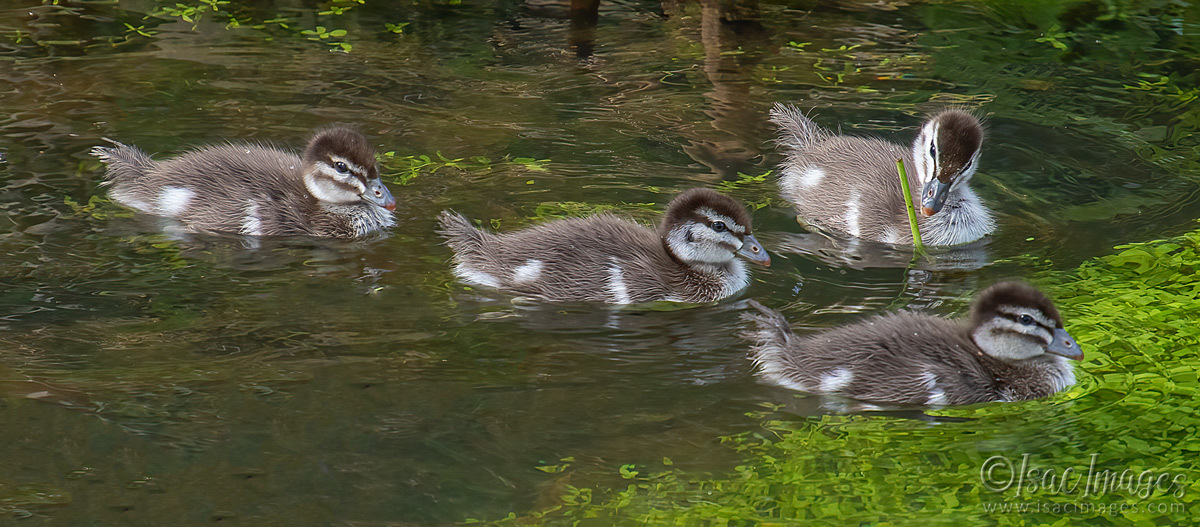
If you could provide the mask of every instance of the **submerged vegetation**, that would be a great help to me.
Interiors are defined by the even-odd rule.
[[[1042,524],[1059,526],[1093,519],[1150,526],[1200,517],[1200,476],[1193,461],[1200,452],[1200,420],[1194,402],[1200,397],[1195,356],[1200,334],[1193,315],[1200,312],[1200,229],[1177,238],[1116,247],[1121,252],[1086,262],[1073,272],[1042,275],[1039,279],[1056,298],[1086,356],[1076,386],[1046,401],[942,409],[933,413],[969,421],[932,424],[878,414],[832,415],[801,419],[788,415],[787,406],[764,402],[765,410],[752,415],[761,429],[720,439],[743,458],[728,474],[698,473],[677,468],[669,458],[653,466],[620,465],[595,479],[612,482],[606,487],[580,487],[578,475],[563,486],[560,504],[525,517],[511,516],[504,521],[516,525],[537,522],[569,524],[596,518],[608,524],[738,524],[809,521],[823,518],[864,525],[888,524],[899,516],[939,521],[955,510],[952,523]],[[1038,470],[1028,481],[1013,486],[1014,469],[1034,445],[1049,452],[1025,461]],[[1006,431],[1008,421],[1040,421],[1044,435],[1033,437]],[[1146,483],[1166,474],[1160,486]]]
[[[892,11],[846,14],[830,4],[800,17],[794,2],[755,2],[752,16],[706,20],[714,3],[608,2],[598,24],[582,28],[532,2],[374,1],[254,2],[156,0],[142,3],[48,2],[0,22],[0,51],[13,67],[4,161],[6,331],[1,406],[47,427],[5,427],[17,475],[0,477],[0,516],[46,516],[57,522],[179,522],[180,509],[201,509],[184,522],[220,521],[226,505],[252,524],[306,501],[311,523],[445,523],[511,514],[508,524],[765,524],[836,518],[838,524],[880,525],[913,519],[954,524],[1182,523],[1200,517],[1198,385],[1200,230],[1193,231],[1200,171],[1199,11],[1177,0],[911,2]],[[926,105],[961,104],[989,114],[992,133],[979,186],[1009,222],[990,247],[999,263],[972,273],[932,273],[930,290],[945,280],[961,290],[1004,273],[1033,276],[1055,297],[1086,356],[1076,386],[1047,400],[937,410],[941,423],[877,415],[819,415],[797,410],[790,393],[755,406],[739,399],[717,417],[692,407],[694,398],[753,398],[757,393],[736,345],[712,341],[737,304],[695,309],[680,319],[571,307],[544,310],[460,296],[431,223],[443,207],[467,207],[494,227],[609,211],[652,221],[678,188],[715,187],[756,209],[756,228],[784,238],[795,226],[780,211],[763,115],[773,101],[805,100],[828,118],[854,113],[863,133],[895,133]],[[386,238],[345,247],[277,240],[253,251],[228,240],[176,239],[126,221],[132,213],[98,196],[99,164],[84,153],[99,133],[140,135],[160,151],[210,139],[295,133],[330,120],[360,121],[393,149],[380,158],[384,178],[404,192],[403,226]],[[855,314],[883,289],[901,305],[917,295],[896,269],[846,270],[792,255],[756,275],[754,294],[793,305],[817,301]],[[990,490],[1013,470],[980,473],[995,456],[1019,463],[1027,453],[1037,469],[1169,474],[1162,487],[1112,484],[1087,496],[1041,485]],[[131,511],[110,512],[96,492],[147,488],[154,494]],[[662,320],[713,321],[701,335]],[[631,460],[648,433],[664,430],[651,452]],[[133,518],[155,504],[168,504],[157,519]],[[72,454],[37,466],[48,447]]]

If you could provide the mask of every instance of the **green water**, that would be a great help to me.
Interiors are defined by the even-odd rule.
[[[753,516],[729,504],[692,517],[875,524],[921,517],[948,523],[1072,522],[1164,524],[1198,518],[1197,487],[1152,501],[1178,507],[1147,515],[985,513],[979,503],[1014,497],[983,488],[979,466],[992,455],[1031,456],[1044,467],[1077,467],[1097,451],[1108,468],[1168,471],[1196,484],[1195,334],[1181,332],[1196,306],[1152,295],[1095,307],[1114,283],[1145,291],[1194,278],[1194,261],[1176,262],[1168,278],[1106,283],[1073,271],[1081,265],[1102,275],[1137,266],[1138,261],[1092,264],[1124,243],[1171,238],[1194,230],[1200,213],[1196,60],[1200,10],[1185,2],[869,3],[863,2],[603,3],[595,26],[567,19],[565,5],[542,2],[441,3],[259,2],[184,16],[153,2],[0,2],[0,389],[0,518],[21,525],[427,525],[517,516],[534,523],[598,515],[597,523],[675,520],[645,511],[684,511],[742,496]],[[608,207],[650,223],[674,193],[694,186],[712,186],[755,206],[755,233],[774,257],[743,296],[782,309],[799,331],[836,325],[895,308],[957,314],[971,292],[1000,278],[1033,277],[1055,292],[1070,329],[1086,347],[1077,387],[1044,401],[934,412],[973,420],[936,424],[895,416],[840,416],[755,380],[740,337],[742,301],[678,310],[514,303],[506,294],[464,288],[448,271],[449,252],[433,233],[437,211],[450,207],[504,230]],[[356,122],[376,143],[398,207],[396,228],[383,237],[350,241],[178,237],[101,199],[102,166],[86,152],[106,136],[164,156],[207,142],[241,138],[299,147],[314,126]],[[802,235],[767,173],[779,160],[765,112],[777,101],[795,101],[828,127],[909,139],[923,112],[957,103],[986,113],[988,133],[974,187],[998,215],[999,232],[985,243],[908,268],[908,254]],[[630,484],[669,479],[685,484],[667,499],[647,489],[621,496]],[[764,488],[728,483],[773,469],[782,466]],[[562,502],[579,504],[578,489],[587,489],[604,514]],[[753,500],[757,496],[790,497],[784,507]],[[1123,493],[1100,501],[1143,503]],[[1059,500],[1035,491],[1025,501]]]

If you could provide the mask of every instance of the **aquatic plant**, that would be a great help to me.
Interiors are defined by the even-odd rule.
[[[759,421],[760,430],[720,438],[743,458],[729,473],[706,473],[678,469],[668,457],[658,466],[618,465],[600,478],[607,486],[564,485],[560,504],[525,517],[509,516],[508,523],[572,524],[596,518],[611,524],[741,524],[838,519],[840,523],[886,524],[898,516],[962,523],[1057,524],[1093,519],[1151,525],[1175,522],[1200,515],[1200,482],[1193,461],[1200,448],[1200,420],[1192,403],[1200,394],[1194,356],[1200,337],[1193,315],[1200,311],[1200,229],[1174,239],[1118,246],[1119,252],[1084,263],[1073,272],[1046,272],[1037,279],[1055,296],[1087,358],[1078,385],[1048,400],[943,409],[937,415],[970,419],[970,424],[948,423],[937,425],[879,415],[826,415],[799,420],[786,414],[786,406],[764,402],[764,410],[749,415]],[[1046,423],[1046,437],[1028,437],[1006,431],[1006,422],[1032,419]],[[1031,460],[1038,469],[1034,481],[1012,485],[1017,463]],[[1147,473],[1152,479],[1167,474],[1162,486],[1145,485]],[[993,474],[987,468],[999,458],[1008,463]],[[557,464],[549,473],[570,473],[569,464]],[[1089,476],[1086,480],[1066,476],[1066,468]],[[1126,470],[1143,480],[1119,479]],[[1086,486],[1104,480],[1106,487]]]

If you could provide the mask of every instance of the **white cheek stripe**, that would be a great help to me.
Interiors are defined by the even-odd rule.
[[[309,192],[319,200],[330,203],[339,204],[348,204],[362,201],[362,195],[365,189],[361,182],[351,176],[349,179],[357,190],[357,192],[345,189],[334,182],[339,180],[336,171],[322,163],[318,163],[314,172],[305,173],[304,183]]]
[[[349,173],[341,173],[329,165],[322,162],[317,164],[319,172],[331,180],[353,186],[357,191],[356,193],[360,195],[364,193],[366,188],[364,184],[359,178],[355,177],[353,172]]]
[[[1009,332],[1022,334],[1039,338],[1045,341],[1048,345],[1052,340],[1052,335],[1043,327],[1036,325],[1025,325],[1003,318],[994,318],[983,325],[983,327],[998,329]]]

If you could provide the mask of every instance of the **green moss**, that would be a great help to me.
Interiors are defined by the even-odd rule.
[[[1194,357],[1200,334],[1195,321],[1200,309],[1200,234],[1200,229],[1175,239],[1119,246],[1117,253],[1087,262],[1070,273],[1048,273],[1039,279],[1057,300],[1087,357],[1076,386],[1047,400],[946,409],[937,413],[970,420],[936,425],[878,415],[830,415],[798,419],[773,406],[752,416],[760,421],[760,430],[721,439],[744,458],[729,473],[709,474],[677,468],[672,462],[657,466],[613,465],[606,488],[567,487],[558,505],[523,518],[511,517],[501,523],[574,524],[597,518],[605,524],[748,525],[836,519],[839,524],[888,525],[901,518],[951,524],[1063,524],[1083,521],[1143,525],[1177,522],[1200,515],[1200,477],[1193,462],[1200,447],[1200,418],[1196,414],[1197,376]],[[1038,478],[998,492],[999,483],[984,483],[982,469],[1005,459],[1016,467],[1025,456],[1040,477],[1072,468],[1077,473],[1109,471],[1107,479],[1127,469],[1133,474],[1169,475],[1173,483],[1157,488],[1115,480],[1084,495],[1087,484],[1076,479],[1073,493]],[[1001,465],[989,481],[1004,482],[1019,469]],[[1006,508],[1025,508],[1023,513],[1005,512]]]

